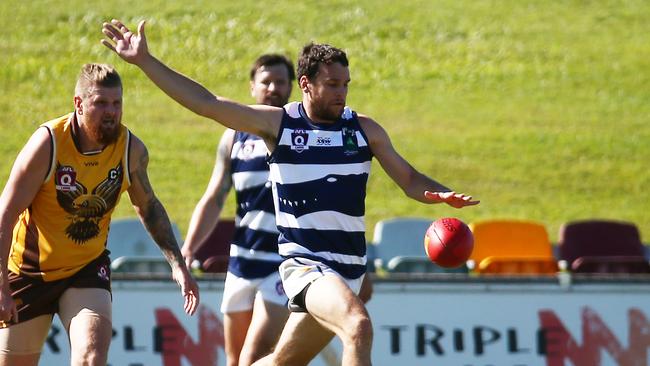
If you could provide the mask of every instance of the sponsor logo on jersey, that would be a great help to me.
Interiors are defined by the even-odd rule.
[[[98,269],[97,274],[99,278],[105,281],[109,281],[110,279],[110,270],[107,265],[103,264],[101,265],[100,265]]]
[[[319,136],[316,140],[316,144],[322,146],[330,146],[332,142],[330,137]]]

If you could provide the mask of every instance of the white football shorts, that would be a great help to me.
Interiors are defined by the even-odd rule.
[[[320,262],[304,258],[291,258],[282,262],[279,268],[279,272],[288,298],[291,299],[300,293],[307,285],[319,278],[327,274],[332,274],[337,276],[343,280],[355,294],[359,294],[364,276],[354,279],[347,279],[326,265]]]
[[[268,276],[260,278],[252,279],[241,278],[230,272],[227,273],[224,288],[223,299],[221,305],[221,313],[227,313],[244,311],[253,309],[254,300],[256,296],[261,296],[262,300],[283,306],[286,306],[288,300],[283,287],[279,272],[276,271]]]

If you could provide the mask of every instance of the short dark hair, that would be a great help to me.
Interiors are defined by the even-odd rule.
[[[258,58],[253,64],[250,70],[250,80],[254,80],[256,72],[258,71],[258,69],[264,66],[270,66],[282,64],[282,65],[286,66],[288,73],[289,81],[295,81],[295,73],[293,64],[288,58],[283,55],[277,54],[264,54]]]
[[[298,60],[298,78],[301,78],[304,74],[309,80],[313,80],[318,74],[319,67],[320,63],[328,65],[335,63],[339,63],[346,67],[349,65],[346,53],[340,49],[327,44],[319,44],[309,43],[304,47]]]
[[[75,89],[75,94],[80,96],[87,97],[92,87],[96,85],[103,87],[122,87],[121,79],[118,73],[113,66],[106,64],[93,63],[83,64],[78,77]]]

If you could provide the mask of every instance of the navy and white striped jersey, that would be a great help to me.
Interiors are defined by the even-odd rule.
[[[231,155],[231,172],[233,185],[235,190],[237,207],[235,223],[236,227],[230,250],[229,272],[244,278],[258,278],[265,277],[277,270],[282,260],[278,253],[278,234],[274,214],[274,208],[271,187],[269,180],[269,167],[266,159],[267,149],[262,139],[257,136],[247,133],[238,131],[235,135]]]
[[[301,102],[294,102],[285,105],[276,148],[270,157],[270,179],[273,184],[273,194],[275,202],[276,219],[279,231],[279,253],[285,258],[308,258],[322,262],[346,278],[356,279],[366,272],[365,211],[366,184],[370,171],[372,155],[366,137],[359,124],[356,114],[346,108],[342,118],[333,124],[316,124],[307,117]]]

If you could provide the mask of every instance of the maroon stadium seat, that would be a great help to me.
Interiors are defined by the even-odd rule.
[[[572,264],[572,271],[578,273],[650,273],[650,263],[645,257],[637,256],[610,256],[594,257],[584,256],[576,259]]]
[[[204,271],[209,272],[225,272],[227,269],[227,264],[229,256],[231,242],[235,229],[235,223],[234,219],[221,219],[206,240],[202,242],[196,252],[195,257],[200,263]],[[224,262],[225,262],[225,269],[221,270]],[[209,266],[213,270],[208,270]],[[211,261],[208,263],[208,258]]]
[[[570,222],[562,226],[560,230],[559,249],[559,259],[566,261],[570,270],[574,272],[609,273],[650,273],[650,267],[644,255],[645,249],[640,239],[638,228],[632,223],[620,221],[604,220],[586,220]]]
[[[208,258],[202,262],[201,266],[203,271],[209,273],[224,273],[228,271],[229,256],[217,255]]]

